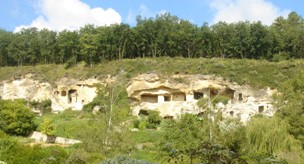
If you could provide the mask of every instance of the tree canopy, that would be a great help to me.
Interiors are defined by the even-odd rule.
[[[51,31],[47,29],[39,30],[36,28],[31,28],[23,29],[19,32],[15,33],[0,29],[0,66],[14,66],[44,64],[51,63],[73,65],[80,61],[84,61],[91,66],[97,63],[112,60],[127,58],[150,57],[158,57],[162,56],[175,57],[211,57],[234,58],[266,59],[275,61],[292,58],[303,58],[304,50],[304,21],[302,17],[295,12],[291,12],[287,18],[279,17],[269,26],[264,25],[260,22],[243,22],[231,23],[219,22],[210,26],[206,24],[199,27],[187,20],[181,19],[169,13],[158,15],[154,18],[147,18],[137,17],[137,25],[133,27],[127,24],[117,24],[109,26],[103,26],[97,27],[93,25],[87,25],[78,30],[72,31],[65,30],[60,32]]]

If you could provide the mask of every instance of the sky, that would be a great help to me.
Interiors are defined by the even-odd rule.
[[[0,0],[0,28],[10,31],[18,32],[21,28],[36,27],[39,29],[47,28],[52,30],[59,31],[66,29],[75,31],[86,24],[93,24],[97,26],[109,25],[119,23],[126,23],[132,26],[136,26],[136,16],[140,15],[147,18],[154,17],[158,14],[162,14],[167,12],[178,17],[189,21],[199,26],[205,23],[211,25],[220,21],[224,21],[229,23],[248,20],[249,21],[260,21],[266,25],[270,25],[277,17],[282,16],[286,18],[291,11],[294,11],[303,17],[304,15],[304,1],[300,0],[295,1],[279,0],[186,0],[111,0]]]

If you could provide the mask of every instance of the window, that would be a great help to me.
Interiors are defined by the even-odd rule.
[[[242,93],[239,93],[239,95],[238,100],[240,101],[244,100],[243,99]]]
[[[166,95],[165,97],[164,95],[164,101],[170,101],[171,100],[171,96],[170,95]]]
[[[61,96],[66,96],[66,91],[61,91]]]
[[[259,106],[258,108],[258,112],[261,113],[264,111],[264,106]]]
[[[204,94],[200,92],[194,92],[194,99],[198,100],[199,99],[204,97]]]

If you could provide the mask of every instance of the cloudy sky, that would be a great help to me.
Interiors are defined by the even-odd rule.
[[[157,14],[168,12],[181,18],[186,19],[200,26],[206,22],[211,25],[219,21],[234,22],[242,20],[256,21],[260,20],[267,25],[271,24],[273,20],[279,16],[286,17],[290,11],[295,11],[303,17],[304,15],[304,1],[300,0],[295,1],[279,0],[186,0],[112,0],[0,0],[0,28],[11,31],[15,31],[25,27],[30,27],[47,28],[58,31],[65,29],[77,29],[85,24],[106,25],[123,22],[132,25],[136,25],[135,17],[140,14],[144,17],[153,17]]]

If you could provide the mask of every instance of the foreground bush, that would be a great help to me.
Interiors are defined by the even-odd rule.
[[[28,107],[20,100],[10,101],[12,100],[1,100],[0,103],[0,130],[12,135],[21,135],[25,136],[30,134],[36,127],[35,123],[34,122],[34,115]]]

